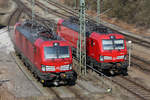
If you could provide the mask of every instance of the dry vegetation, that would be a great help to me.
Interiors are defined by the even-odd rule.
[[[0,8],[4,8],[8,7],[8,0],[0,0]]]
[[[141,26],[146,28],[150,28],[150,12],[149,14],[150,8],[150,1],[148,0],[101,0],[101,9],[102,11],[106,11],[108,9],[112,9],[107,13],[106,13],[108,17],[115,18],[116,18],[130,24],[135,24],[137,26]],[[88,10],[96,11],[96,1],[98,0],[84,0],[86,1],[86,5]],[[64,0],[64,3],[70,6],[74,6],[74,2],[71,0]],[[79,0],[77,0],[75,1],[79,2]]]

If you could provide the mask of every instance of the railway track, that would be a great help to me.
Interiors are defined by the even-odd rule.
[[[149,94],[150,92],[141,87],[139,84],[135,84],[134,82],[132,82],[127,79],[118,77],[120,78],[116,77],[116,78],[111,79],[111,81],[115,82],[117,84],[132,93],[132,94],[136,95],[136,97],[142,99],[142,100],[149,100],[150,98],[149,98]],[[29,16],[31,16],[31,12],[30,11],[32,10],[27,9],[27,11],[25,11]],[[78,97],[80,94],[77,93],[77,92],[74,92],[74,95],[76,95]],[[56,93],[53,93],[56,94],[56,97],[59,97],[57,99],[61,99],[61,96],[58,96]],[[41,20],[41,19],[45,19],[40,17],[36,15],[36,17]],[[27,13],[27,11],[30,12],[30,14],[29,13]],[[78,98],[79,100],[83,98]],[[83,87],[80,87],[80,85],[79,86],[80,88],[83,88]],[[69,90],[72,91],[72,88]],[[42,9],[46,9],[41,7]],[[122,83],[122,84],[119,84],[119,83]],[[73,12],[74,14],[75,12]],[[117,83],[119,81],[119,83]],[[141,93],[140,91],[142,91]],[[50,3],[50,0],[49,0]],[[56,12],[56,11],[53,11]],[[107,78],[110,79],[110,78]],[[54,89],[51,89],[54,90]],[[50,10],[49,8],[48,8]],[[131,87],[129,88],[129,87]],[[135,91],[136,90],[136,92]],[[52,4],[52,3],[51,4]],[[24,6],[25,7],[25,6]],[[61,9],[62,9],[62,8]],[[71,10],[70,10],[71,11]],[[67,11],[68,12],[68,11]],[[143,44],[142,44],[143,45]],[[145,46],[145,45],[144,46]],[[148,47],[148,46],[147,47]],[[128,81],[127,80],[128,80]],[[127,84],[128,84],[128,85]],[[127,86],[126,85],[127,85]],[[125,87],[126,86],[126,87]],[[74,90],[75,91],[75,90]],[[138,90],[138,91],[137,91]]]
[[[36,3],[34,3],[42,9],[45,10],[47,9],[47,12],[55,15],[62,18],[66,18],[71,17],[61,12],[57,12],[59,11],[53,9],[49,7],[45,7],[45,5],[38,1]]]
[[[140,85],[133,81],[128,78],[124,77],[117,77],[113,78],[113,80],[114,81],[119,85],[125,89],[131,92],[133,94],[137,96],[135,97],[139,97],[134,99],[136,100],[140,98],[142,100],[150,100],[150,90],[147,89],[141,85]]]
[[[116,84],[122,88],[128,91],[134,95],[134,99],[137,100],[150,100],[150,90],[144,87],[143,85],[136,82],[134,81],[136,80],[131,80],[133,79],[127,76],[127,77],[122,76],[110,77],[104,76],[106,77],[102,77],[106,79],[104,80],[109,80],[111,82]],[[98,80],[100,80],[100,77],[96,77],[99,76],[94,74],[93,77],[94,77]],[[97,74],[101,74],[98,72],[97,70]]]
[[[130,56],[132,57],[132,63],[131,61],[132,66],[137,66],[135,67],[141,70],[145,73],[150,74],[150,70],[149,65],[150,67],[150,62],[146,60],[135,55]]]
[[[49,100],[62,100],[66,99],[75,100],[81,100],[85,99],[85,98],[89,100],[94,100],[92,99],[92,95],[94,96],[96,94],[104,94],[105,92],[106,91],[101,91],[101,89],[96,87],[91,84],[86,84],[87,86],[83,86],[86,85],[83,83],[89,82],[82,79],[79,79],[76,84],[75,86],[68,86],[52,87],[43,87],[41,83],[39,83],[33,75],[27,68],[19,58],[14,52],[11,52],[11,56],[16,63],[20,69],[24,74],[31,82],[43,95],[51,99],[47,99]],[[89,87],[93,87],[95,89],[93,89]],[[101,98],[101,95],[100,96]]]
[[[102,80],[98,77],[97,77],[99,74],[103,76],[104,79],[105,77],[105,80],[109,80],[109,81],[114,83],[118,85],[122,88],[123,88],[128,91],[134,95],[135,95],[135,99],[136,98],[135,100],[148,100],[150,99],[150,90],[144,87],[143,85],[136,82],[129,77],[120,76],[112,77],[108,77],[103,74],[97,70],[96,70],[93,68],[89,66],[87,67],[89,67],[93,70],[98,74],[97,76],[93,75],[91,76],[100,81]],[[111,88],[111,86],[108,87]]]

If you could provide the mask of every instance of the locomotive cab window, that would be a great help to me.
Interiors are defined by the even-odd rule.
[[[49,59],[60,58],[69,58],[70,57],[69,52],[69,47],[67,46],[57,46],[55,47],[44,47],[44,53],[45,59]]]
[[[113,39],[109,39],[107,40],[102,40],[103,48],[105,50],[111,50],[116,49],[117,50],[124,49],[125,48],[124,44],[124,40],[122,39],[115,39],[111,40]]]
[[[122,39],[117,39],[119,40],[114,40],[114,43],[115,49],[124,49],[125,48],[124,44],[124,40]]]
[[[54,47],[44,47],[44,54],[46,59],[57,58],[56,48]]]
[[[113,50],[114,46],[113,48],[113,40],[102,40],[103,48],[105,50]]]
[[[61,47],[60,46],[58,50],[59,58],[68,58],[69,56],[69,47],[65,46]]]

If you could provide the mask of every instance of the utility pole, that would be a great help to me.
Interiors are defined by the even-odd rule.
[[[80,68],[82,68],[80,70],[82,74],[86,75],[86,37],[85,22],[85,0],[80,0],[80,11],[79,15],[80,27],[80,34],[78,35],[77,52],[78,54],[77,55],[79,59]]]
[[[97,23],[100,23],[100,1],[102,0],[97,0]]]

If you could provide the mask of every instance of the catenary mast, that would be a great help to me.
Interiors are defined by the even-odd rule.
[[[80,34],[78,36],[77,51],[77,56],[79,60],[80,67],[81,69],[80,68],[81,73],[85,75],[86,73],[86,32],[85,17],[85,0],[80,0],[80,9],[79,14],[80,28]]]

